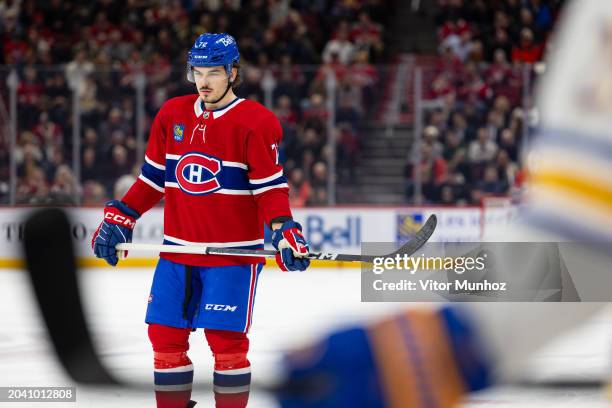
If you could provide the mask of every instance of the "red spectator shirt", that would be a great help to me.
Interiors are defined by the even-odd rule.
[[[534,44],[530,46],[513,47],[512,52],[512,61],[519,61],[527,63],[533,63],[537,62],[541,59],[544,49],[542,45]]]
[[[178,245],[198,245],[239,248],[262,249],[264,240],[264,223],[268,224],[277,217],[291,216],[288,195],[288,185],[278,158],[278,146],[282,138],[282,128],[274,114],[258,103],[237,98],[225,107],[214,111],[204,110],[200,99],[196,94],[171,99],[162,106],[153,123],[140,177],[121,200],[142,215],[164,196],[164,243]],[[218,256],[162,253],[160,257],[179,263],[200,266],[219,266],[263,262],[263,258],[253,257]]]

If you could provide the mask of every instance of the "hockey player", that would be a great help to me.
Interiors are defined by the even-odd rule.
[[[95,254],[114,266],[119,262],[114,245],[130,241],[136,220],[164,197],[164,244],[208,246],[257,249],[263,248],[264,223],[272,228],[272,244],[279,251],[276,260],[282,271],[303,271],[309,266],[308,245],[297,222],[293,221],[288,199],[288,185],[280,163],[278,149],[282,136],[281,126],[274,114],[259,104],[236,97],[234,90],[240,83],[239,67],[240,57],[236,42],[230,34],[207,34],[200,35],[188,55],[187,79],[196,85],[197,94],[173,98],[165,103],[155,117],[140,176],[121,200],[109,201],[104,210],[104,219],[91,240]],[[148,332],[154,351],[155,385],[157,406],[161,408],[194,406],[190,399],[194,367],[187,355],[189,334],[197,328],[202,328],[215,360],[214,382],[217,407],[246,407],[250,385],[249,341],[247,336],[251,323],[258,276],[263,266],[260,258],[161,253],[154,275],[146,317]]]

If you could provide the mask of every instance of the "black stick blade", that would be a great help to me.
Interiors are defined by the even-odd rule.
[[[429,239],[435,230],[437,225],[437,218],[435,214],[431,214],[425,223],[412,239],[402,246],[399,250],[394,253],[399,254],[405,254],[410,255],[414,253],[426,243]]]
[[[431,214],[423,226],[416,233],[412,238],[396,251],[390,254],[384,255],[378,255],[374,256],[370,255],[341,255],[334,259],[339,260],[356,261],[373,263],[375,259],[381,257],[393,257],[398,254],[403,255],[405,254],[409,256],[413,254],[427,242],[436,229],[437,223],[437,218],[435,214]]]

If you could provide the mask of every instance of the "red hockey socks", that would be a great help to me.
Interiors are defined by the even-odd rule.
[[[249,341],[245,333],[236,332],[221,330],[215,330],[205,329],[205,335],[215,359],[214,385],[216,408],[243,408],[247,405],[249,394],[251,378],[250,363],[246,357],[249,347]]]
[[[150,324],[148,332],[154,351],[154,379],[157,408],[186,408],[190,400],[193,380],[193,366],[187,355],[188,346],[188,338],[191,330],[175,328],[156,324]]]

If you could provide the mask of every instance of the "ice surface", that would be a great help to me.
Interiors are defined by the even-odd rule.
[[[250,357],[255,383],[270,383],[279,373],[278,364],[283,351],[313,339],[332,328],[370,319],[403,308],[417,306],[413,304],[360,303],[359,269],[312,269],[305,273],[283,273],[264,268],[260,279],[254,313]],[[148,387],[152,379],[152,359],[150,346],[143,320],[152,276],[152,269],[109,269],[86,269],[80,273],[84,304],[94,338],[104,362],[115,375],[127,381]],[[46,339],[45,329],[34,303],[26,274],[16,270],[0,270],[0,386],[38,386],[73,385],[59,366]],[[609,312],[595,317],[537,354],[528,365],[529,378],[540,380],[557,379],[585,379],[602,378],[608,369],[611,317]],[[512,407],[539,406],[606,406],[602,390],[521,388],[515,386],[496,389],[472,396],[465,405],[483,407],[503,405]],[[52,407],[154,407],[152,392],[129,391],[122,389],[105,389],[78,386],[77,403],[54,403]],[[201,389],[212,379],[212,357],[200,330],[191,335],[190,356],[195,366],[195,383],[193,397],[203,407],[215,406],[210,392]],[[276,406],[273,400],[263,392],[253,391],[248,406],[270,408]],[[0,406],[26,407],[23,403],[4,404]]]

